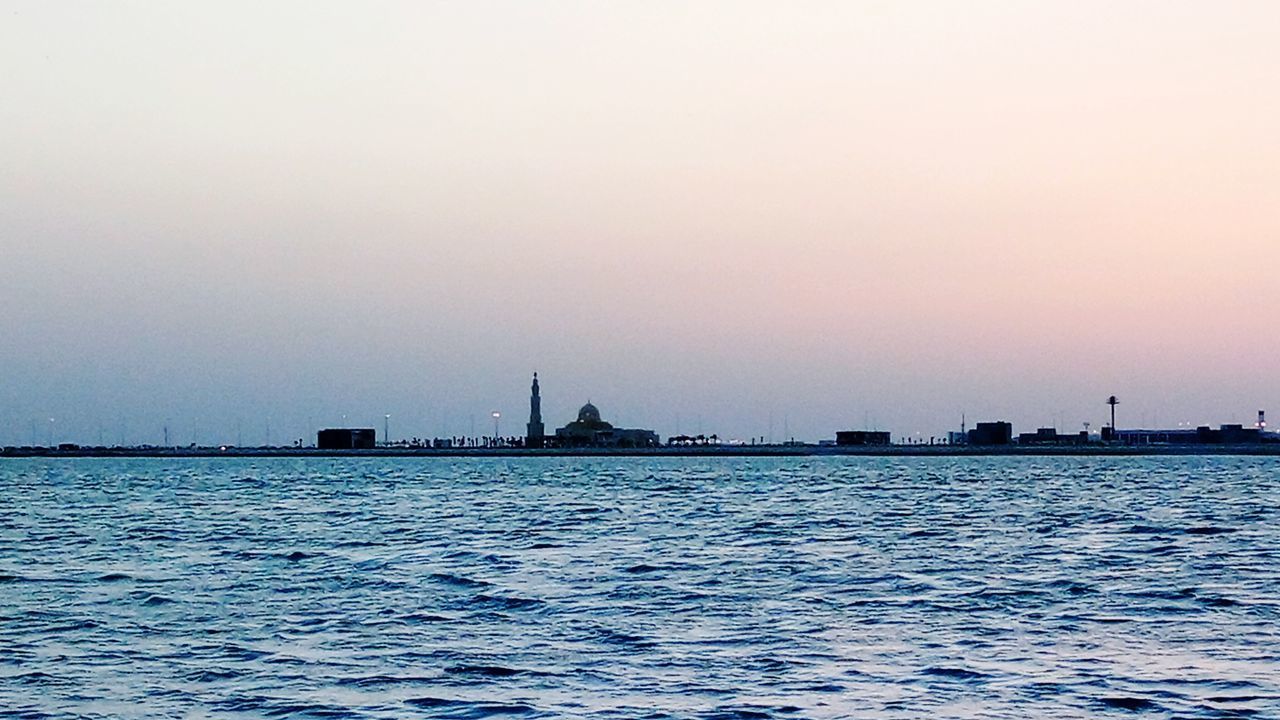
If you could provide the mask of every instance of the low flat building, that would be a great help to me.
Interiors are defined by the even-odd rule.
[[[1118,430],[1114,432],[1115,441],[1125,445],[1182,445],[1205,444],[1253,444],[1267,441],[1266,435],[1258,427],[1245,427],[1239,424],[1227,424],[1215,429],[1208,425],[1200,426],[1194,429],[1144,429]]]
[[[1086,430],[1073,434],[1059,434],[1055,428],[1039,428],[1035,433],[1022,433],[1018,435],[1018,445],[1083,445],[1088,443],[1088,434]]]
[[[317,448],[324,450],[341,450],[372,449],[376,448],[376,437],[374,429],[366,428],[332,428],[320,430],[317,435]]]
[[[884,431],[852,431],[837,431],[835,443],[838,446],[883,446],[891,444],[890,432]]]

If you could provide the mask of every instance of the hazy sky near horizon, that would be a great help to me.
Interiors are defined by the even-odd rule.
[[[504,435],[523,432],[530,372],[541,373],[547,425],[563,425],[589,397],[616,424],[676,431],[814,439],[865,425],[928,437],[979,419],[1010,418],[1018,430],[1103,424],[1108,394],[1119,394],[1122,426],[1253,420],[1257,408],[1280,408],[1280,299],[1280,3],[1155,1],[973,2],[10,2],[0,5],[0,444],[54,440],[157,442],[167,421],[177,442],[261,442],[268,422],[277,443],[338,422],[378,426],[389,412],[393,436],[491,432],[490,410],[502,410]]]

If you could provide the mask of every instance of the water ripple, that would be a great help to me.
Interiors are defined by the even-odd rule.
[[[0,507],[0,704],[6,717],[519,718],[771,718],[1280,717],[1280,508],[1280,462],[1270,458],[1176,458],[420,459],[6,459],[0,467],[7,500]]]

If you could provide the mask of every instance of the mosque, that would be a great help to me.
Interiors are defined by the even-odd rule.
[[[660,444],[658,435],[653,430],[616,428],[611,424],[602,420],[599,410],[589,401],[580,409],[576,420],[556,429],[554,438],[546,438],[540,410],[540,388],[536,372],[533,378],[530,402],[530,420],[527,428],[526,447],[545,447],[549,445],[560,447],[610,447],[623,448],[656,447]]]

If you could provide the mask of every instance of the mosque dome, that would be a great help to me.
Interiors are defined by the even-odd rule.
[[[601,417],[597,408],[592,403],[588,402],[579,410],[577,421],[580,422],[592,422],[597,423],[601,421]]]

